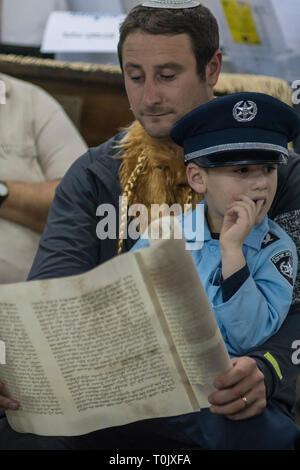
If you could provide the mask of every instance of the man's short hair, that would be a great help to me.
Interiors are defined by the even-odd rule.
[[[136,31],[140,31],[146,33],[156,35],[167,35],[186,34],[190,37],[193,51],[197,62],[197,72],[203,81],[205,78],[205,68],[219,47],[219,30],[217,22],[215,18],[209,9],[201,5],[193,8],[178,9],[151,8],[138,5],[130,11],[128,15],[120,27],[120,37],[118,47],[118,55],[121,68],[123,71],[122,55],[122,51],[124,43],[128,35]]]

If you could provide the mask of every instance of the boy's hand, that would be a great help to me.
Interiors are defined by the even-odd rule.
[[[264,200],[258,200],[256,203],[247,196],[241,195],[228,207],[224,216],[223,225],[220,234],[220,244],[223,249],[241,249],[242,246],[246,238],[255,224],[256,218],[264,203]]]
[[[246,238],[255,224],[256,218],[262,207],[264,201],[260,200],[256,203],[246,196],[239,196],[227,209],[225,214],[220,234],[220,247],[222,259],[222,276],[224,281],[246,265],[246,261],[242,249],[243,244]]]

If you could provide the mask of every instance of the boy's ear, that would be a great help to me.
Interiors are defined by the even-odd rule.
[[[187,166],[186,170],[187,178],[189,184],[195,192],[204,194],[206,190],[206,173],[205,169],[200,167],[194,163],[189,163]]]

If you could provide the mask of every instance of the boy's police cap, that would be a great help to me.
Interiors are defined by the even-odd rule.
[[[274,163],[279,164],[287,162],[288,154],[288,143],[296,138],[300,133],[300,117],[294,109],[276,98],[260,93],[243,92],[229,95],[215,99],[193,110],[176,123],[171,130],[171,137],[177,145],[184,147],[185,163],[192,161],[203,167],[211,167],[246,164]]]

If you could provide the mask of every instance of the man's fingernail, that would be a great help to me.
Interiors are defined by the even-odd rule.
[[[8,406],[8,408],[12,410],[16,410],[18,408],[18,404],[14,403],[10,403]]]

